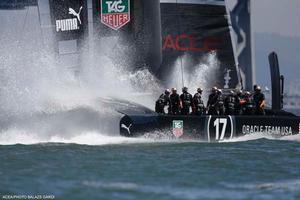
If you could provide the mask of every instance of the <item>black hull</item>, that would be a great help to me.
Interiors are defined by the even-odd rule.
[[[121,135],[131,137],[137,137],[146,134],[156,133],[156,131],[160,131],[167,135],[172,135],[175,137],[176,133],[178,138],[195,139],[211,142],[217,141],[254,134],[261,134],[277,138],[286,136],[299,134],[300,130],[300,117],[294,116],[280,116],[276,115],[268,116],[213,116],[209,115],[201,116],[193,116],[195,115],[183,116],[159,115],[152,113],[154,114],[132,115],[125,115],[120,122],[120,131]],[[176,127],[176,122],[179,127]]]

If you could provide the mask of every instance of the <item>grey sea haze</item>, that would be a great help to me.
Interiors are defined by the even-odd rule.
[[[128,141],[126,143],[99,145],[92,146],[86,145],[55,143],[49,143],[29,145],[0,145],[0,192],[2,200],[5,195],[52,195],[57,199],[285,199],[300,199],[300,142],[299,138],[289,138],[288,140],[252,139],[245,136],[244,139],[239,139],[222,143],[205,143],[194,141],[178,141],[158,142],[145,140],[137,143]]]

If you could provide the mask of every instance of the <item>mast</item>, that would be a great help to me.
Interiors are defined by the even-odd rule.
[[[252,9],[252,5],[251,0],[246,0],[242,1],[237,1],[233,8],[231,12],[231,19],[232,25],[236,38],[236,51],[237,53],[239,66],[241,70],[242,77],[245,76],[244,85],[245,90],[251,90],[256,81],[255,74],[255,69],[254,46],[254,36],[252,30],[252,14],[251,16]]]

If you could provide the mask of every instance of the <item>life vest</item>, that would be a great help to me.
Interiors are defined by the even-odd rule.
[[[204,103],[202,99],[200,94],[198,92],[196,95],[195,93],[194,100],[195,106],[197,111],[203,111],[204,109]]]
[[[160,97],[157,101],[159,106],[163,107],[165,104],[165,100],[164,96],[160,96]]]
[[[217,100],[217,104],[219,107],[223,107],[224,105],[223,96],[222,95],[218,95]]]
[[[171,94],[170,97],[170,99],[172,106],[178,106],[179,104],[179,95],[177,94]]]
[[[240,109],[242,105],[241,106],[241,102],[242,98],[238,95],[233,96],[235,97],[235,105],[236,109]]]
[[[249,97],[248,97],[244,100],[246,101],[245,106],[247,109],[253,109],[255,104],[253,98]]]
[[[217,98],[218,98],[217,94],[213,93],[209,95],[209,97],[207,105],[209,107],[215,107],[217,103]]]
[[[234,96],[228,96],[227,99],[227,104],[228,108],[233,109],[235,108],[235,103],[236,101]]]
[[[188,107],[191,106],[191,102],[192,104],[191,99],[192,99],[191,94],[187,93],[183,93],[183,97],[182,102],[184,107]]]
[[[254,104],[255,102],[256,107],[260,107],[260,106],[263,102],[265,100],[265,96],[261,93],[255,93],[253,96]]]

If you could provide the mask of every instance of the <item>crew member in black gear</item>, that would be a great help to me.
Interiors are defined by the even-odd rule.
[[[204,115],[205,113],[205,106],[201,96],[202,96],[203,89],[199,88],[198,88],[196,93],[193,98],[193,113],[196,115]]]
[[[219,115],[224,115],[225,113],[224,102],[224,98],[222,92],[222,90],[220,89],[218,89],[217,94],[217,110]]]
[[[255,114],[258,115],[265,115],[264,107],[265,105],[265,96],[261,91],[261,87],[259,86],[257,86],[253,96],[253,98],[255,105]]]
[[[211,95],[210,93],[207,104],[208,114],[211,115],[217,115],[218,113],[217,106],[216,108],[217,104],[218,97],[217,90],[218,90],[217,87],[213,87],[211,91]]]
[[[235,100],[235,115],[239,115],[242,114],[242,107],[241,103],[242,105],[243,96],[242,91],[240,89],[236,89],[235,96],[234,94]]]
[[[231,90],[229,95],[226,97],[225,102],[225,114],[228,115],[233,115],[235,114],[236,104],[236,96],[234,92],[234,91]]]
[[[253,85],[253,91],[255,92],[257,89],[258,85],[254,84],[256,85]]]
[[[170,96],[171,114],[175,115],[179,115],[180,113],[180,98],[178,94],[177,95],[177,90],[176,88],[172,88],[172,94]]]
[[[168,89],[166,89],[164,93],[160,95],[160,96],[156,102],[155,109],[156,112],[160,114],[166,114],[165,111],[165,107],[168,106],[168,113],[170,113],[170,109],[171,105],[170,100],[170,90]]]
[[[248,91],[246,91],[244,95],[244,98],[242,102],[242,109],[243,115],[253,115],[254,113],[254,102],[250,92]]]
[[[190,109],[192,106],[193,98],[191,94],[189,92],[188,94],[188,89],[187,87],[183,87],[182,90],[183,93],[180,95],[181,105],[182,106],[181,109],[181,114],[184,115],[188,115],[190,113]]]

